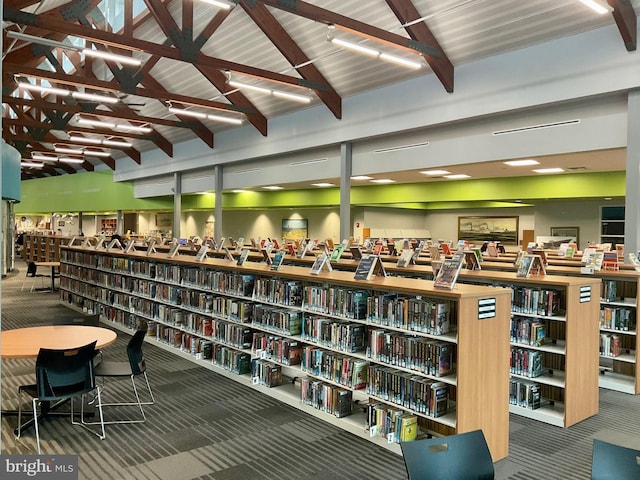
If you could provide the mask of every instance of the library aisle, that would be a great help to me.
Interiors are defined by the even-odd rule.
[[[153,345],[144,344],[150,380],[156,396],[156,405],[146,407],[147,422],[141,425],[107,425],[107,437],[103,441],[77,427],[72,427],[67,416],[47,421],[41,429],[43,451],[47,453],[78,453],[81,479],[141,479],[202,480],[327,479],[336,480],[357,479],[402,480],[407,478],[402,458],[384,449],[208,370]],[[597,438],[640,450],[640,397],[600,388],[600,413],[566,429],[511,414],[510,426],[509,457],[496,463],[496,479],[529,480],[542,478],[564,480],[590,478],[592,440]],[[18,261],[18,270],[2,280],[2,329],[49,324],[55,314],[70,313],[59,301],[57,293],[32,293],[20,290],[27,266]],[[2,408],[16,408],[18,385],[33,382],[34,360],[4,360],[2,364]],[[35,435],[29,431],[19,440],[13,436],[16,417],[2,417],[2,454],[35,454]],[[119,331],[117,343],[105,349],[105,357],[122,361],[129,336]],[[130,391],[130,383],[123,381],[108,387],[120,399]]]

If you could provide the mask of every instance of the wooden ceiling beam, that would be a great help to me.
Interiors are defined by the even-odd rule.
[[[609,5],[614,8],[612,14],[621,35],[627,51],[635,51],[637,47],[637,17],[630,0],[608,0]]]
[[[318,84],[325,83],[329,89],[316,91],[318,96],[337,119],[342,119],[342,99],[294,40],[265,6],[258,2],[249,2],[241,0],[240,5],[253,21],[263,32],[280,52],[304,79],[312,83]]]
[[[406,26],[405,29],[412,39],[423,44],[431,45],[439,51],[439,56],[434,56],[423,53],[422,55],[442,84],[447,92],[453,93],[454,89],[454,66],[427,25],[425,21],[423,21],[412,25]],[[397,18],[403,25],[421,17],[421,15],[413,4],[411,0],[386,0],[386,2]]]

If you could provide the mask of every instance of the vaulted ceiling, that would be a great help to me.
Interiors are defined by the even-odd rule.
[[[599,16],[577,0],[372,0],[363,1],[323,0],[308,2],[296,0],[219,0],[230,8],[212,5],[211,0],[42,0],[5,0],[3,12],[3,139],[20,151],[24,160],[46,157],[42,167],[23,166],[23,179],[90,171],[102,165],[114,170],[120,162],[140,163],[142,151],[157,149],[172,158],[175,144],[197,137],[214,151],[216,133],[245,123],[268,137],[270,119],[310,106],[323,105],[338,122],[342,117],[343,98],[418,76],[436,75],[443,90],[455,96],[455,66],[485,57],[608,25],[617,24],[621,49],[636,50],[636,16],[640,0],[607,0],[611,11]],[[407,68],[391,62],[395,57],[420,63],[417,68]],[[89,55],[104,52],[127,57],[108,61]],[[140,60],[140,65],[126,65],[126,58]],[[367,48],[366,56],[352,50]],[[63,157],[77,160],[69,164]]]

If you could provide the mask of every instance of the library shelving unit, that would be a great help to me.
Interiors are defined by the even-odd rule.
[[[588,276],[595,277],[600,283],[600,360],[599,367],[600,371],[599,382],[600,387],[632,394],[640,394],[640,381],[638,369],[638,352],[640,348],[637,332],[638,290],[638,282],[640,278],[640,273],[634,270],[618,270],[602,269]],[[566,267],[555,269],[555,273],[567,275],[580,276],[578,268]]]
[[[368,281],[355,281],[353,272],[331,271],[312,276],[306,267],[283,265],[275,272],[266,263],[246,262],[239,267],[235,261],[213,258],[198,261],[190,256],[167,258],[167,254],[135,251],[127,253],[66,246],[61,250],[61,300],[73,307],[100,314],[103,320],[120,329],[134,328],[140,321],[148,323],[147,340],[230,378],[243,383],[400,454],[399,445],[366,425],[372,406],[416,417],[422,430],[444,435],[482,429],[487,439],[494,462],[508,455],[509,331],[511,293],[506,289],[459,284],[452,290],[435,289],[432,281],[394,277],[376,277]],[[353,414],[342,418],[300,400],[309,381],[347,392],[356,402]],[[249,355],[254,366],[265,360],[281,366],[283,376],[292,380],[268,389],[256,374],[236,374],[233,359]],[[332,377],[320,364],[318,369],[308,368],[307,353],[319,350],[326,352],[326,358],[341,358],[342,368]],[[357,362],[368,364],[368,380],[355,386],[348,366]],[[298,342],[302,348],[302,365],[295,365],[285,350]],[[199,348],[212,343],[212,360]],[[432,357],[448,350],[450,357]],[[265,347],[263,341],[279,348]]]
[[[101,231],[104,232],[104,235],[108,236],[112,235],[116,233],[117,225],[117,219],[113,218],[103,218],[105,219],[101,219]]]
[[[555,275],[543,275],[518,278],[515,273],[483,270],[462,270],[457,281],[508,288],[512,293],[510,412],[562,427],[568,427],[597,413],[599,405],[598,375],[599,369],[599,318],[600,280],[592,277],[575,277]],[[514,402],[518,389],[524,389],[526,398]],[[536,408],[523,407],[532,397]]]
[[[69,237],[51,235],[35,234],[25,234],[22,253],[22,257],[25,262],[55,262],[59,261],[60,255],[60,246],[66,245],[70,239]]]

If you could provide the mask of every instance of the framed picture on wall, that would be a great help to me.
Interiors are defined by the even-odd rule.
[[[499,242],[505,245],[518,245],[518,216],[460,216],[458,219],[458,238],[475,244],[487,241],[494,241]]]
[[[308,219],[282,219],[282,237],[288,240],[296,240],[308,237]]]
[[[579,227],[550,227],[550,235],[553,237],[562,237],[562,243],[575,243],[579,245]]]

